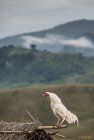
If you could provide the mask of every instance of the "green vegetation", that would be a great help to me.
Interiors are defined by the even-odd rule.
[[[31,85],[40,83],[44,84],[51,83],[94,83],[94,57],[84,57],[81,53],[77,54],[70,54],[56,53],[52,53],[45,51],[40,51],[36,50],[36,48],[33,44],[33,50],[31,46],[31,49],[18,48],[11,45],[8,47],[6,47],[0,48],[0,87],[17,86]]]
[[[77,125],[72,125],[65,129],[61,130],[60,129],[60,133],[66,135],[68,140],[74,140],[81,139],[80,136],[86,137],[85,136],[89,137],[90,136],[92,140],[94,139],[93,136],[94,138],[94,85],[65,85],[60,84],[56,85],[47,85],[41,86],[41,85],[29,87],[19,88],[5,89],[1,89],[0,92],[0,120],[9,121],[16,121],[31,120],[26,112],[26,110],[27,108],[36,119],[38,117],[43,124],[47,124],[47,125],[51,124],[55,124],[57,120],[56,119],[53,114],[50,108],[49,101],[48,99],[43,97],[42,94],[45,91],[50,91],[56,93],[61,98],[63,103],[69,110],[77,115],[79,119],[80,123],[79,127],[75,126]]]
[[[94,85],[90,83],[94,83],[94,57],[84,57],[81,53],[77,54],[52,53],[45,51],[40,51],[36,50],[36,46],[31,46],[31,49],[19,48],[15,47],[11,45],[7,47],[0,48],[0,85],[1,89],[0,90],[0,120],[9,121],[16,121],[31,120],[26,112],[27,108],[36,119],[38,117],[43,124],[55,124],[56,120],[50,108],[49,101],[41,95],[45,91],[50,91],[58,94],[64,104],[71,111],[77,115],[80,121],[80,126],[76,128],[76,125],[72,125],[67,128],[59,131],[68,137],[68,140],[73,140],[82,139],[88,137],[93,140],[94,134],[93,135],[94,127],[94,95],[93,90],[94,92]],[[72,85],[67,85],[71,83]],[[8,88],[13,87],[15,88]]]

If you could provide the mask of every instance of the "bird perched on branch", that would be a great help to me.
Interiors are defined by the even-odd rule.
[[[60,98],[54,93],[49,92],[45,92],[44,91],[43,96],[48,97],[49,97],[51,104],[51,108],[54,114],[58,119],[57,123],[55,124],[58,125],[62,125],[64,121],[67,121],[68,124],[78,123],[77,124],[78,127],[79,123],[77,116],[68,110],[62,103]]]

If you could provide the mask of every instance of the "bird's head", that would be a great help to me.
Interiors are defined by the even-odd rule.
[[[49,96],[49,92],[44,92],[43,95],[45,97]]]
[[[61,101],[59,97],[54,93],[48,92],[44,92],[43,95],[45,97],[49,97],[49,98],[51,102],[56,103],[56,102],[61,103]]]

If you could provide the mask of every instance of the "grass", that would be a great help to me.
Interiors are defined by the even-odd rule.
[[[50,103],[48,99],[43,97],[42,94],[45,91],[50,91],[55,93],[61,98],[63,103],[69,110],[77,115],[79,119],[80,123],[79,127],[78,127],[75,125],[71,125],[67,128],[62,130],[60,130],[60,134],[63,134],[67,136],[66,139],[70,140],[72,139],[74,140],[79,139],[83,139],[87,138],[88,139],[92,138],[92,140],[93,140],[94,134],[93,135],[94,127],[94,85],[92,84],[86,85],[88,84],[80,85],[82,84],[76,85],[66,85],[58,84],[54,85],[35,85],[27,87],[15,88],[7,89],[0,89],[0,120],[8,121],[12,121],[31,120],[26,112],[26,110],[27,108],[36,119],[38,117],[43,124],[47,125],[51,124],[53,125],[57,121],[52,112],[50,108]],[[59,140],[58,136],[57,139]]]

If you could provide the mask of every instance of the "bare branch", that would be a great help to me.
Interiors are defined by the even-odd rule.
[[[65,136],[60,134],[55,134],[55,135],[60,137],[65,138]]]
[[[63,125],[59,126],[39,126],[38,129],[59,129],[68,127],[68,125]]]
[[[36,119],[34,119],[34,118],[28,110],[26,108],[26,111],[35,123],[36,123]]]

